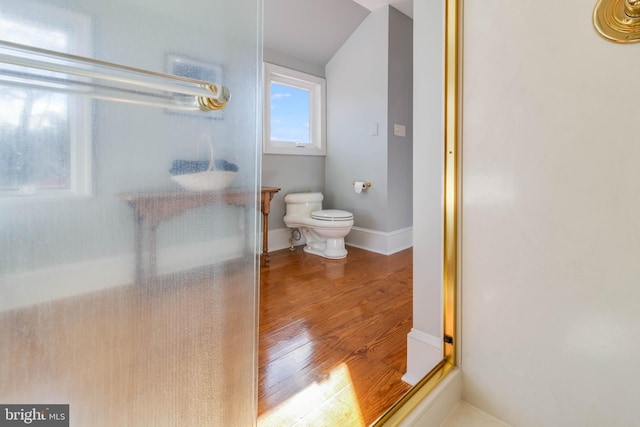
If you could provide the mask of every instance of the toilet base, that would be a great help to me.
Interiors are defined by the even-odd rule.
[[[309,243],[304,246],[303,250],[307,253],[315,255],[321,256],[328,259],[341,259],[346,258],[347,254],[347,250],[345,248],[344,239],[330,239],[330,238],[325,241],[327,242],[319,243]]]

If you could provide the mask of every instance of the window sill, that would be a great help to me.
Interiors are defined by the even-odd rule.
[[[264,147],[263,154],[287,155],[308,156],[326,156],[326,149],[322,149],[310,147],[275,147]]]
[[[8,195],[0,196],[0,205],[9,203],[12,204],[24,204],[44,202],[62,202],[91,200],[95,196],[91,194],[76,194],[68,193],[66,194],[46,194],[24,195]]]

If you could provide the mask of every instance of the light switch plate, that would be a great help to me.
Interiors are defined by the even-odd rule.
[[[394,124],[394,135],[396,136],[405,137],[406,135],[406,127],[402,125],[396,124]]]
[[[371,124],[370,129],[370,135],[373,136],[378,136],[378,122],[375,122]]]

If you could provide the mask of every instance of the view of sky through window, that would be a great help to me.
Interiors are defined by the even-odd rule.
[[[299,144],[310,144],[310,130],[309,126],[310,116],[310,94],[309,90],[271,82],[271,140],[275,141],[292,142]]]

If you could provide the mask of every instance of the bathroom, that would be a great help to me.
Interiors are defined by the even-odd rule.
[[[271,202],[269,218],[269,246],[271,250],[285,250],[294,244],[301,252],[305,233],[295,233],[289,228],[291,212],[287,202],[296,194],[309,199],[319,192],[324,196],[322,208],[352,212],[354,225],[345,237],[347,253],[357,247],[379,254],[389,255],[400,252],[413,246],[413,73],[413,27],[411,18],[393,7],[382,7],[374,11],[369,11],[353,3],[350,8],[343,2],[321,2],[270,1],[265,4],[264,62],[326,78],[327,95],[326,122],[326,155],[305,155],[307,148],[291,147],[289,154],[271,153],[268,146],[262,157],[262,185],[281,188]],[[324,30],[334,19],[338,9],[342,25],[335,25],[332,49],[328,49]],[[305,340],[300,332],[300,341],[315,340],[318,355],[331,346],[322,343],[327,339],[320,333],[309,333]],[[312,315],[293,316],[290,309],[283,308],[281,314],[315,329]],[[291,358],[282,349],[276,353],[281,357],[273,361],[267,356],[261,357],[260,373],[269,362],[275,364]],[[276,372],[270,379],[259,378],[263,388],[284,380]],[[328,275],[342,264],[330,260],[324,263]],[[298,336],[296,327],[286,326],[289,341]],[[409,378],[420,380],[422,367],[415,367]],[[277,281],[271,282],[273,274],[262,270],[270,285],[277,289]],[[299,366],[293,359],[290,364],[306,374],[312,368]],[[403,330],[402,349],[406,348],[408,330]],[[281,291],[294,298],[295,292],[282,286]],[[269,408],[276,412],[283,403],[270,403]],[[322,402],[322,406],[329,416],[331,404]],[[291,263],[295,265],[304,258],[291,256]],[[272,101],[274,111],[279,107],[280,97]],[[317,269],[316,262],[309,261],[309,271]],[[327,279],[327,288],[340,287]],[[294,405],[296,393],[291,393],[289,402]],[[297,26],[285,25],[290,21],[300,22]],[[308,381],[307,387],[319,387],[312,381]],[[286,74],[286,70],[275,67],[276,72]],[[390,381],[380,388],[393,388]],[[298,412],[286,406],[279,410]],[[278,263],[276,272],[287,267]],[[377,270],[374,266],[369,272],[374,277]],[[272,328],[264,327],[265,333],[271,334]],[[313,280],[323,280],[320,272]],[[269,305],[269,313],[279,313]],[[325,250],[324,257],[335,258]],[[344,23],[350,19],[352,23],[348,28]],[[266,420],[274,416],[266,411]],[[276,291],[269,287],[264,294]],[[379,291],[372,286],[371,295]],[[268,115],[263,122],[271,123]],[[328,317],[335,315],[329,308]],[[263,99],[270,101],[269,93]],[[380,267],[380,274],[387,272]],[[354,372],[362,371],[352,367]]]
[[[625,426],[637,424],[638,352],[639,250],[638,149],[635,100],[639,82],[627,73],[639,67],[638,45],[613,45],[595,34],[591,20],[594,2],[580,0],[465,2],[463,31],[464,135],[461,208],[464,212],[461,234],[463,289],[459,302],[462,346],[459,361],[462,370],[446,411],[462,399],[516,426]],[[113,196],[134,181],[144,188],[166,177],[172,158],[191,155],[189,143],[199,135],[156,124],[179,121],[172,113],[156,112],[132,119],[132,109],[113,109],[97,101],[95,113],[108,111],[93,132],[96,159],[109,158],[91,178],[102,192],[90,203],[83,199],[52,201],[25,208],[30,203],[2,204],[0,343],[18,341],[17,354],[6,354],[10,346],[1,344],[0,385],[2,401],[69,403],[75,420],[89,419],[80,425],[148,425],[201,425],[217,416],[218,425],[254,425],[255,418],[232,423],[233,415],[252,414],[255,379],[249,369],[238,369],[234,362],[252,364],[255,339],[241,337],[254,329],[254,256],[232,269],[202,275],[218,285],[219,273],[246,272],[232,287],[242,291],[228,299],[189,299],[171,289],[137,289],[130,295],[106,292],[105,288],[133,281],[133,219],[129,208]],[[49,0],[21,16],[42,16],[40,22],[54,22],[43,4],[77,8],[86,41],[92,42],[99,58],[162,71],[167,46],[155,46],[154,41],[166,43],[171,50],[207,57],[199,47],[213,43],[224,33],[235,35],[220,50],[227,78],[251,86],[257,74],[256,60],[241,64],[243,39],[257,40],[255,2],[198,2],[197,11],[176,20],[175,4],[139,0],[96,2]],[[415,2],[413,31],[421,44],[413,56],[416,69],[414,114],[422,119],[414,125],[414,157],[422,165],[414,170],[414,190],[425,197],[414,198],[414,252],[423,262],[414,273],[416,284],[440,285],[442,278],[423,274],[441,267],[441,234],[417,218],[429,218],[441,224],[442,147],[429,151],[430,141],[442,141],[442,63],[432,58],[443,58],[442,27],[443,7],[431,9],[438,2]],[[256,123],[256,104],[249,102],[241,116],[230,106],[222,119],[187,118],[188,126],[215,132],[216,140],[245,144],[258,132],[248,122]],[[237,209],[224,209],[192,216],[178,226],[165,227],[158,239],[159,247],[186,230],[190,241],[197,241],[211,214],[223,220],[223,226],[209,231],[234,254]],[[77,294],[97,290],[106,302],[72,300],[59,321],[49,315],[56,309],[55,299]],[[424,291],[415,314],[427,316],[441,295]],[[260,164],[257,157],[233,159],[234,147],[220,147],[221,155],[241,162],[241,172]],[[440,312],[434,319],[415,319],[419,327],[436,337],[440,332]],[[353,179],[380,184],[374,176],[350,176],[339,184],[351,197]],[[38,297],[39,310],[14,311],[27,297]],[[208,37],[182,40],[195,23]],[[152,165],[151,159],[164,163],[150,175],[139,164]],[[163,317],[161,310],[179,304],[184,310]],[[330,192],[323,177],[310,189]],[[197,246],[185,258],[216,250]],[[306,169],[294,161],[288,165],[304,178]],[[336,207],[358,213],[356,208],[335,199]],[[38,370],[24,370],[29,358],[36,358]],[[245,133],[239,135],[224,131],[226,122]],[[174,286],[184,288],[190,279],[183,274]],[[211,389],[202,378],[215,378],[219,389]],[[176,271],[158,258],[158,270]],[[30,3],[26,0],[3,4],[3,15],[10,5]],[[241,181],[259,182],[257,176],[243,175]],[[285,185],[272,181],[265,169],[264,184]],[[225,303],[234,303],[235,312],[225,312]],[[325,170],[317,166],[312,176],[323,176]],[[131,156],[138,160],[125,166],[120,163]],[[144,30],[141,17],[153,18]],[[175,324],[193,332],[182,335]],[[198,332],[212,339],[199,342]],[[168,144],[167,135],[182,143]],[[237,332],[222,336],[220,329]],[[435,207],[423,203],[435,199]]]
[[[355,223],[346,238],[346,244],[388,255],[412,246],[413,175],[412,92],[412,19],[396,9],[387,7],[372,12],[357,4],[345,6],[346,2],[322,3],[304,2],[304,7],[289,1],[272,1],[265,4],[265,20],[264,61],[326,79],[326,155],[311,155],[285,154],[262,154],[262,185],[281,188],[272,200],[269,218],[269,246],[272,251],[290,246],[291,232],[283,222],[286,193],[320,192],[324,195],[323,208],[338,209],[353,213]],[[333,18],[333,10],[340,10],[342,25],[335,26],[333,39],[323,41],[324,28]],[[366,182],[372,186],[356,190],[353,182]],[[290,21],[302,21],[298,26],[285,25]],[[296,246],[305,242],[293,240]]]
[[[246,111],[256,111],[255,50],[257,9],[250,7],[245,11],[240,3],[202,6],[210,15],[221,10],[231,19],[216,26],[216,36],[205,47],[195,35],[183,30],[195,22],[206,28],[206,13],[191,12],[176,22],[169,4],[150,11],[147,0],[124,0],[102,5],[33,0],[24,2],[6,14],[16,21],[47,26],[47,16],[61,16],[59,31],[69,31],[78,44],[65,47],[75,54],[151,70],[172,71],[182,62],[209,73],[233,89],[232,99],[239,101],[206,117],[164,109],[151,109],[99,100],[77,101],[81,112],[90,113],[73,122],[74,158],[81,173],[74,175],[75,194],[70,198],[39,194],[28,185],[3,200],[1,310],[3,353],[2,378],[12,378],[0,390],[6,401],[22,395],[37,401],[71,402],[72,415],[90,420],[104,419],[113,405],[129,405],[128,410],[152,417],[177,417],[167,404],[154,416],[151,405],[117,392],[124,385],[141,396],[158,388],[166,391],[186,377],[196,386],[187,392],[220,403],[220,418],[250,413],[252,375],[235,375],[234,364],[252,362],[253,338],[237,332],[253,328],[254,260],[244,246],[256,230],[251,201],[239,208],[232,204],[190,211],[182,218],[169,217],[148,225],[150,248],[143,251],[150,259],[136,259],[137,221],[147,220],[130,201],[133,192],[178,188],[169,179],[170,163],[176,159],[208,158],[211,139],[216,158],[230,160],[240,168],[234,187],[249,188],[256,180],[255,131],[250,125],[259,121]],[[328,91],[328,102],[340,107],[328,110],[327,142],[329,157],[263,155],[262,184],[282,188],[273,201],[269,220],[271,249],[289,246],[290,233],[282,222],[285,193],[316,190],[325,194],[324,206],[350,210],[357,220],[346,242],[384,255],[412,246],[412,169],[411,76],[410,20],[400,12],[387,8],[373,13],[362,12],[363,27],[326,69],[326,75],[340,91]],[[207,352],[189,351],[190,364],[171,363],[178,357],[171,349],[201,350],[208,340],[229,344],[214,351],[229,354],[239,345],[248,350],[239,357],[220,359],[220,365],[206,366]],[[208,278],[222,298],[195,298],[181,293],[190,282]],[[267,48],[263,59],[315,72],[318,68]],[[225,325],[203,341],[172,328],[172,318],[209,334],[208,325]],[[30,371],[29,363],[60,364],[59,369],[40,373],[27,385],[16,378]],[[197,366],[212,368],[207,374],[220,378],[214,391],[197,381]],[[172,276],[172,280],[156,288],[134,269],[139,266],[147,273]],[[106,391],[82,380],[91,372],[98,378],[111,378]],[[222,404],[229,384],[239,385],[233,400],[238,407]],[[231,264],[211,270],[202,267],[212,258]],[[178,387],[160,400],[167,403],[185,388]],[[357,193],[354,181],[371,182],[371,186]],[[155,25],[139,25],[138,16],[144,16]],[[82,409],[86,401],[93,403],[94,413]],[[99,333],[92,335],[85,327],[90,324]],[[165,30],[156,35],[156,22]],[[171,376],[157,376],[168,368]],[[140,353],[125,351],[140,346]],[[359,97],[368,102],[349,103]],[[224,286],[229,277],[235,286]],[[96,403],[102,397],[108,398],[105,404]],[[220,53],[211,59],[210,49]],[[403,60],[388,61],[400,54]],[[182,303],[171,313],[175,301]]]

